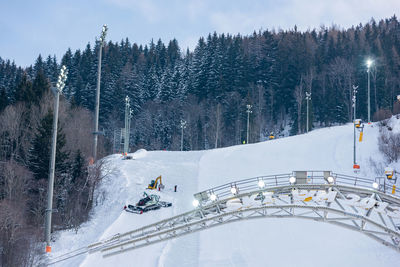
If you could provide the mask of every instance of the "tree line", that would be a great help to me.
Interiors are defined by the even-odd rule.
[[[43,69],[39,68],[32,82],[24,73],[17,86],[12,103],[2,107],[0,114],[0,266],[38,266],[44,251],[43,241],[44,237],[44,219],[47,200],[50,155],[53,117],[53,95],[50,89],[51,84]],[[100,161],[95,165],[89,166],[88,158],[91,154],[92,133],[86,126],[93,123],[93,117],[90,111],[84,108],[72,105],[63,97],[60,102],[59,124],[57,138],[54,193],[53,204],[54,209],[52,224],[54,229],[78,229],[80,224],[88,219],[91,208],[95,203],[94,190],[100,181],[107,172],[100,173],[98,169],[104,169],[104,162]],[[99,151],[101,156],[106,155],[106,144],[100,139]]]
[[[296,27],[290,30],[256,32],[249,36],[212,33],[205,38],[200,38],[193,52],[181,50],[176,39],[165,44],[160,40],[144,46],[132,43],[127,39],[114,43],[110,41],[103,48],[100,112],[100,123],[107,137],[112,139],[124,125],[124,96],[130,96],[133,113],[131,148],[162,149],[177,150],[180,144],[180,120],[184,118],[188,123],[184,138],[186,150],[201,149],[239,144],[246,138],[246,105],[251,104],[253,108],[250,123],[250,142],[265,140],[271,130],[279,134],[302,134],[306,128],[306,111],[305,98],[306,92],[312,93],[310,105],[310,128],[350,122],[352,118],[352,85],[359,86],[357,97],[357,114],[364,120],[367,116],[367,68],[365,62],[368,57],[375,61],[371,68],[371,114],[391,114],[396,97],[400,92],[399,70],[400,66],[400,27],[398,19],[394,16],[378,22],[372,19],[364,25],[360,24],[347,29],[340,29],[335,26],[299,32]],[[72,105],[93,111],[96,87],[98,42],[92,47],[89,43],[84,50],[67,51],[59,62],[67,66],[69,73],[64,95]],[[20,97],[24,80],[33,80],[39,69],[43,69],[46,77],[54,83],[59,66],[55,57],[42,58],[40,54],[34,65],[23,70],[8,61],[0,60],[0,107],[17,101]]]

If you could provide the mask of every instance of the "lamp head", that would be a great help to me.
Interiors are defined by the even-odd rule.
[[[369,69],[370,67],[373,63],[374,62],[370,59],[367,59],[366,64]]]
[[[194,199],[192,203],[192,204],[194,207],[198,207],[200,203],[199,202],[197,199]]]
[[[374,189],[378,189],[379,185],[378,183],[374,182],[372,185],[372,186]]]

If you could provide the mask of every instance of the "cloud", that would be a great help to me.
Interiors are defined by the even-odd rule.
[[[232,8],[221,9],[211,12],[208,19],[213,28],[218,32],[223,32],[248,34],[255,30],[276,28],[288,29],[293,28],[295,24],[301,30],[316,28],[323,24],[327,26],[334,24],[345,28],[362,23],[366,23],[373,17],[377,20],[391,16],[396,12],[400,12],[400,1],[396,0],[384,0],[380,1],[372,0],[338,0],[332,1],[310,0],[287,0],[279,3],[254,1],[246,7],[238,5]]]
[[[207,12],[208,8],[208,6],[205,1],[201,1],[193,0],[187,2],[185,7],[186,11],[186,14],[191,21],[195,21],[197,19],[203,16]]]
[[[139,13],[145,18],[148,22],[153,23],[159,22],[162,17],[163,12],[162,11],[158,5],[152,1],[148,0],[106,0],[109,4],[113,5],[122,9],[128,9],[131,11]]]

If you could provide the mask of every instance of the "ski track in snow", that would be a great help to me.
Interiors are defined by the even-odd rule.
[[[113,155],[108,158],[118,170],[106,181],[101,185],[100,189],[106,190],[104,201],[94,208],[90,221],[82,225],[77,235],[70,231],[61,232],[53,247],[56,256],[116,234],[129,231],[192,209],[191,203],[194,193],[240,179],[271,174],[286,173],[297,170],[328,170],[353,176],[353,139],[352,124],[347,125],[314,130],[307,134],[258,143],[203,151],[179,152],[139,150],[131,155],[134,160],[121,160],[121,155]],[[169,267],[176,266],[204,267],[213,266],[343,266],[399,266],[400,254],[359,233],[325,223],[320,223],[298,219],[257,219],[227,224],[107,258],[102,258],[99,253],[89,255],[61,263],[55,266],[80,266],[84,267],[117,266]],[[370,157],[377,161],[383,161],[377,147],[378,126],[374,125],[365,125],[363,142],[357,142],[357,160],[361,167],[361,176],[373,177],[373,170],[368,166]],[[127,213],[122,210],[123,205],[136,202],[141,198],[144,191],[161,195],[161,200],[173,202],[172,208],[165,208],[140,215]],[[161,174],[166,187],[162,192],[146,190],[147,184]],[[400,129],[400,122],[396,121],[394,129]],[[173,192],[173,186],[178,184],[178,192]],[[98,193],[98,200],[104,194]]]

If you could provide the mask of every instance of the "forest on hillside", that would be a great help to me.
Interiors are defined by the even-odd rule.
[[[306,128],[305,102],[306,92],[312,93],[310,127],[326,126],[352,121],[352,85],[359,86],[357,97],[357,112],[361,118],[367,119],[367,68],[365,63],[368,57],[374,60],[370,70],[371,86],[371,114],[377,116],[392,113],[397,94],[400,94],[400,24],[395,16],[377,22],[373,19],[365,25],[361,24],[348,29],[340,29],[336,26],[299,32],[296,28],[289,30],[255,32],[249,36],[212,33],[205,38],[200,38],[193,52],[180,50],[177,40],[172,40],[165,44],[160,40],[144,46],[130,43],[128,39],[116,43],[108,42],[103,49],[100,113],[100,124],[107,137],[113,139],[114,133],[124,127],[124,98],[129,95],[133,111],[131,127],[131,148],[161,149],[176,150],[180,148],[180,119],[188,121],[184,139],[184,150],[194,150],[227,146],[242,143],[246,134],[246,104],[252,104],[252,114],[250,118],[250,142],[264,140],[270,131],[279,132],[289,125],[291,134],[303,133]],[[40,55],[33,66],[23,69],[6,60],[0,60],[0,108],[18,101],[25,82],[32,82],[40,71],[54,84],[61,63],[66,65],[70,74],[63,94],[72,105],[85,108],[92,111],[94,107],[99,42],[93,48],[89,43],[84,50],[66,51],[59,64],[54,56],[43,59]]]
[[[357,101],[357,117],[367,119],[367,58],[374,60],[370,68],[371,110],[373,120],[379,120],[400,112],[400,105],[396,98],[400,93],[400,23],[395,16],[377,22],[375,20],[346,29],[333,26],[301,32],[295,27],[289,30],[255,32],[248,36],[213,33],[201,38],[193,51],[182,51],[176,39],[164,44],[161,40],[142,46],[126,39],[119,42],[106,42],[103,48],[100,107],[100,130],[104,133],[99,142],[99,158],[113,152],[121,152],[120,135],[124,125],[125,97],[130,96],[132,113],[130,144],[131,151],[143,148],[150,150],[179,150],[181,146],[181,119],[187,122],[183,138],[183,150],[197,150],[241,144],[247,137],[247,115],[249,115],[249,143],[267,140],[270,132],[280,135],[305,133],[306,127],[306,93],[311,93],[309,129],[351,122],[353,114],[352,103],[353,85],[358,86]],[[95,102],[99,41],[93,46],[89,43],[84,50],[67,51],[59,61],[53,55],[43,58],[40,54],[35,63],[24,69],[7,60],[0,58],[0,266],[32,266],[43,248],[36,245],[43,240],[43,227],[49,168],[51,130],[53,117],[53,96],[50,88],[55,85],[62,64],[70,71],[61,97],[56,160],[54,229],[78,228],[81,222],[87,220],[91,207],[96,204],[94,193],[97,186],[106,173],[102,172],[105,162],[89,165],[88,159],[92,154],[93,111]],[[381,144],[395,144],[397,141],[388,134]],[[246,113],[247,105],[252,105],[252,113]]]

